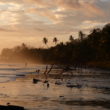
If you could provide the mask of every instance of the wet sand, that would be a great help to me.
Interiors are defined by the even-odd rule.
[[[92,70],[91,72],[83,71],[82,73],[74,71],[74,76],[68,75],[70,73],[65,73],[63,76],[63,80],[58,78],[58,75],[56,75],[57,71],[56,69],[55,75],[50,75],[49,79],[48,77],[49,85],[48,87],[47,84],[48,83],[44,83],[45,79],[46,78],[40,77],[34,73],[27,74],[27,75],[16,78],[16,80],[2,83],[0,83],[0,105],[5,105],[9,102],[13,105],[23,106],[25,109],[30,110],[98,110],[96,109],[105,110],[109,110],[110,108],[110,77],[108,73],[107,74],[103,74],[103,70],[101,75],[99,71],[98,71],[94,73]],[[33,82],[33,78],[40,79],[40,81],[38,83],[34,84]],[[70,85],[74,85],[71,87],[67,86],[68,84]]]

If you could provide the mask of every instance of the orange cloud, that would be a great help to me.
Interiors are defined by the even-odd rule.
[[[41,6],[43,8],[48,7],[46,8],[50,7],[57,8],[62,8],[66,10],[71,10],[69,11],[74,10],[79,11],[84,13],[84,14],[93,17],[91,16],[98,15],[103,15],[103,11],[97,6],[95,5],[95,1],[93,0],[89,1],[85,0],[28,0],[29,1],[33,3],[34,1],[37,7],[38,5],[38,7]],[[27,1],[27,0],[23,0],[26,1]],[[49,10],[51,10],[50,8]]]
[[[94,16],[103,15],[104,14],[102,10],[98,7],[97,7],[93,1],[91,2],[87,1],[89,2],[82,0],[56,0],[56,2],[57,6],[65,9],[66,10],[73,10],[81,12],[86,15],[90,17],[91,15],[91,17]]]
[[[53,23],[57,23],[61,21],[61,20],[64,16],[61,14],[59,14],[52,10],[46,9],[44,10],[46,11],[42,10],[41,10],[37,8],[31,8],[27,10],[27,14],[28,13],[32,14],[31,13],[41,16],[43,16],[45,20],[45,18],[46,18],[53,22]],[[47,23],[48,23],[48,22],[47,21]]]

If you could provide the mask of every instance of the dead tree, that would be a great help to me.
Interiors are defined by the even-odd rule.
[[[45,78],[47,79],[49,74],[53,68],[54,65],[50,65],[52,66],[48,69],[48,66],[46,66],[46,68],[43,74],[44,74]]]
[[[62,73],[69,72],[73,77],[73,71],[72,73],[73,68],[72,70],[68,65],[66,66],[62,69],[62,70],[59,75],[60,75],[60,77],[64,74]]]

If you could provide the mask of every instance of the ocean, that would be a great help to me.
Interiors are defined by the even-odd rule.
[[[8,64],[4,63],[6,64],[0,64],[0,105],[7,105],[8,102],[12,105],[17,105],[22,106],[27,110],[99,110],[97,109],[104,110],[109,110],[110,108],[110,71],[108,70],[97,69],[87,68],[77,68],[77,70],[73,70],[73,76],[69,77],[65,77],[61,79],[52,78],[48,78],[49,84],[48,88],[46,83],[44,83],[45,79],[41,79],[38,83],[34,84],[33,81],[33,76],[37,75],[36,70],[38,69],[42,70],[40,71],[42,74],[45,69],[46,65],[28,64],[29,65],[23,64]],[[60,73],[61,70],[58,68],[55,68],[49,73],[52,74]],[[69,72],[65,72],[64,75],[69,75]]]

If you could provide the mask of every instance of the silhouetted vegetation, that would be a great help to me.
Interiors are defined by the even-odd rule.
[[[45,36],[43,39],[43,43],[48,47],[47,45],[48,41],[48,40]]]
[[[53,41],[55,44],[56,45],[58,41],[58,40],[55,36],[53,40]]]
[[[81,30],[79,33],[79,38],[77,39],[73,39],[75,38],[71,35],[68,41],[69,42],[63,43],[64,42],[57,43],[57,41],[58,41],[56,37],[52,40],[55,44],[55,46],[54,47],[46,48],[30,48],[23,44],[12,49],[3,49],[1,55],[1,59],[7,61],[14,61],[15,59],[21,59],[21,60],[22,61],[29,61],[47,63],[66,64],[70,64],[75,65],[84,64],[92,66],[107,67],[109,68],[110,66],[110,24],[106,24],[103,29],[98,29],[100,28],[93,29],[89,35],[85,35]],[[48,40],[49,39],[45,38],[44,37],[43,42],[47,46]],[[22,60],[21,58],[23,58]]]

